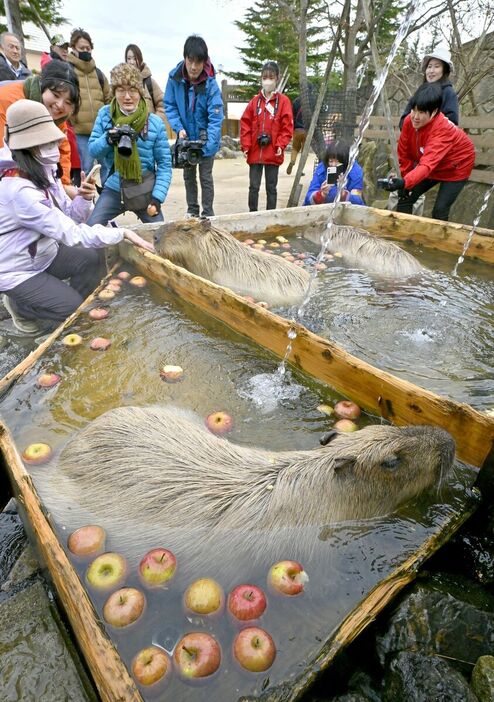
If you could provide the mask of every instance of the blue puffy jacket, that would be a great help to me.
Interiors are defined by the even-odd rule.
[[[171,127],[177,134],[182,128],[186,131],[188,139],[193,140],[200,139],[200,130],[206,130],[207,140],[202,150],[204,157],[213,156],[219,150],[221,135],[221,129],[224,116],[221,92],[214,76],[214,70],[208,62],[210,70],[205,80],[194,85],[185,80],[183,73],[184,61],[181,61],[169,74],[164,96],[164,105],[167,118]]]
[[[361,167],[356,161],[349,173],[345,189],[350,192],[346,200],[352,204],[365,205],[362,195],[351,193],[352,190],[358,190],[362,194],[363,186],[363,172]],[[318,165],[315,171],[304,200],[303,205],[309,205],[314,204],[311,200],[311,196],[319,191],[327,176],[327,168],[322,160]],[[337,185],[330,188],[326,202],[329,203],[333,202],[337,191]]]
[[[171,154],[166,132],[162,121],[156,114],[148,114],[148,129],[144,139],[141,133],[136,142],[142,169],[144,171],[155,172],[156,176],[152,197],[161,203],[165,200],[170,185],[172,174]],[[92,157],[107,164],[110,169],[114,164],[114,147],[108,144],[106,136],[108,130],[114,126],[111,118],[109,105],[104,105],[98,112],[89,140],[89,151]],[[105,186],[113,190],[120,191],[120,175],[114,171],[106,180]]]

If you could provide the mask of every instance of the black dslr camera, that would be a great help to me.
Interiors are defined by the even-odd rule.
[[[183,168],[189,166],[195,166],[200,162],[204,152],[202,150],[207,139],[207,134],[205,130],[200,130],[200,140],[191,140],[184,138],[177,138],[173,153],[173,166],[177,168]]]
[[[381,188],[386,190],[389,186],[390,182],[390,179],[388,178],[378,178],[377,181],[377,187]]]
[[[271,142],[271,137],[269,134],[263,133],[259,135],[258,134],[257,140],[258,146],[263,147],[268,146]]]
[[[138,132],[128,125],[121,125],[113,128],[109,133],[108,139],[112,145],[117,144],[117,150],[120,155],[124,157],[130,157],[132,153],[132,143],[137,140]]]

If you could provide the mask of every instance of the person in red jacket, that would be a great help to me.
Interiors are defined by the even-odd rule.
[[[257,211],[259,192],[263,169],[265,174],[267,209],[275,209],[277,201],[277,187],[279,166],[283,163],[285,150],[293,136],[293,116],[291,102],[287,96],[277,91],[277,85],[279,77],[279,67],[275,61],[268,61],[262,66],[261,77],[261,90],[248,104],[240,120],[240,138],[241,148],[249,165],[249,190],[248,201],[249,211]]]
[[[405,119],[398,143],[398,158],[402,178],[390,177],[385,188],[390,191],[399,190],[399,197],[397,211],[412,214],[413,205],[420,196],[439,183],[439,189],[432,213],[432,218],[448,221],[450,208],[467,182],[475,162],[475,152],[473,142],[462,130],[450,121],[440,112],[442,101],[442,89],[435,83],[424,83],[416,92],[412,100],[412,111]]]

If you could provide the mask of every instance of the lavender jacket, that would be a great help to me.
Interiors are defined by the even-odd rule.
[[[84,224],[92,209],[92,203],[79,196],[70,201],[60,182],[54,179],[49,189],[50,193],[56,200],[60,208],[56,207],[48,192],[38,188],[29,180],[21,177],[2,176],[6,170],[16,166],[7,147],[3,147],[0,152],[0,291],[7,291],[48,268],[57,254],[60,241],[69,246],[80,244],[87,248],[99,248],[120,242],[123,238],[123,230],[116,228],[108,228],[101,225],[88,226]]]

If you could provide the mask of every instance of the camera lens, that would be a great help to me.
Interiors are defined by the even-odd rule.
[[[132,141],[130,137],[124,134],[120,137],[117,148],[119,155],[126,157],[130,157],[132,153]]]

